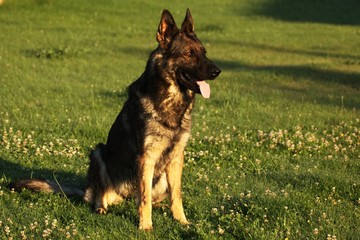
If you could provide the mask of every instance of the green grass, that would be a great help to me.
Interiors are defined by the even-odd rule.
[[[334,239],[357,239],[360,229],[360,32],[357,1],[330,0],[328,4],[310,1],[301,4],[283,0],[234,1],[228,0],[167,2],[121,1],[104,1],[6,0],[0,9],[0,239],[63,239],[69,237],[75,239]],[[212,96],[208,101],[197,96],[192,137],[186,150],[186,162],[183,178],[183,195],[186,215],[193,225],[184,228],[173,220],[169,209],[165,206],[153,210],[154,231],[148,234],[137,230],[137,210],[133,200],[112,208],[105,217],[93,213],[88,205],[78,200],[53,195],[11,192],[6,186],[12,179],[40,177],[85,187],[88,151],[97,143],[105,141],[109,129],[126,98],[126,86],[142,74],[149,52],[156,47],[155,35],[162,8],[169,8],[179,25],[184,17],[187,6],[192,10],[197,34],[208,50],[208,54],[223,70],[221,76],[211,84]]]

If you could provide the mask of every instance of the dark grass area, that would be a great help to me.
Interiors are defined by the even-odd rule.
[[[323,23],[339,25],[360,25],[360,18],[359,14],[360,8],[360,2],[356,0],[304,0],[300,1],[284,0],[271,0],[264,2],[257,12],[259,14],[281,20],[297,22],[302,22]]]

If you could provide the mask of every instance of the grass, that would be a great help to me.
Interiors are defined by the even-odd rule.
[[[129,2],[105,1],[6,0],[0,7],[0,175],[0,239],[219,239],[356,239],[360,229],[360,113],[360,31],[357,10],[360,4],[354,1],[350,8],[335,0],[329,5],[307,1],[305,5],[284,1],[271,0],[241,1],[186,1],[171,3],[133,1]],[[137,210],[133,200],[112,208],[106,216],[94,215],[89,206],[81,201],[52,195],[13,192],[5,187],[12,179],[40,177],[85,187],[88,151],[98,142],[104,142],[111,125],[126,98],[126,86],[141,74],[150,51],[156,47],[155,35],[162,8],[169,8],[179,25],[185,14],[186,6],[192,10],[197,34],[208,50],[208,55],[224,70],[218,80],[211,82],[212,96],[208,101],[197,97],[192,136],[187,148],[183,182],[185,212],[193,224],[184,228],[173,220],[169,209],[164,206],[153,210],[154,232],[146,233],[137,230]],[[341,13],[346,7],[348,14]]]

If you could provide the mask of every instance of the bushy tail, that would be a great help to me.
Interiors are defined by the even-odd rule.
[[[20,191],[23,189],[27,189],[36,192],[55,193],[59,193],[64,194],[67,196],[74,196],[81,197],[81,199],[84,195],[84,191],[81,190],[76,188],[62,185],[46,180],[39,179],[33,178],[35,179],[29,179],[16,181],[9,184],[9,188],[14,190],[16,191]]]

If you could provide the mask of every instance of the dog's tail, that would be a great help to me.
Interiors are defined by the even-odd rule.
[[[54,193],[58,193],[63,194],[67,196],[72,196],[81,197],[81,199],[84,195],[84,191],[80,189],[63,185],[61,185],[57,183],[46,180],[34,178],[35,179],[29,179],[16,181],[9,184],[9,188],[16,191],[20,191],[23,189],[27,189],[35,192]]]

